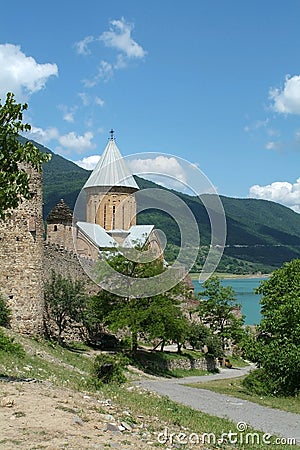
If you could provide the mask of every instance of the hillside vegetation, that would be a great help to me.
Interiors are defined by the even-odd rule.
[[[159,433],[163,433],[166,429],[178,436],[182,433],[201,437],[203,433],[214,433],[218,438],[225,432],[236,429],[234,423],[226,419],[217,418],[171,401],[165,396],[161,397],[139,386],[137,381],[147,375],[130,367],[127,374],[128,380],[123,386],[109,385],[96,386],[91,382],[90,371],[96,352],[83,345],[70,348],[62,347],[50,342],[34,340],[0,328],[0,331],[14,338],[24,349],[23,355],[9,351],[0,352],[0,424],[1,428],[0,447],[7,450],[23,449],[22,450],[63,448],[90,449],[120,448],[128,450],[134,448],[141,450],[156,448],[166,448],[166,444],[158,441]],[[271,449],[282,450],[288,446],[281,445],[264,445],[262,439],[260,444],[234,444],[235,449]],[[198,448],[222,449],[228,450],[234,447],[225,440],[220,446],[219,442],[196,446]],[[175,441],[168,444],[168,448],[184,448]],[[246,429],[251,432],[251,428]]]
[[[257,271],[268,272],[280,266],[285,262],[300,257],[300,215],[288,208],[273,202],[263,200],[232,198],[220,196],[225,211],[227,223],[227,236],[225,253],[218,268],[219,272],[246,273],[253,273]],[[81,168],[72,162],[52,152],[39,144],[34,144],[44,152],[49,152],[53,155],[51,161],[44,165],[44,218],[62,197],[72,209],[79,193],[91,172]],[[158,210],[151,210],[141,213],[138,217],[138,224],[152,223],[166,234],[168,241],[167,257],[170,261],[175,258],[180,244],[180,233],[177,225],[171,217]],[[194,268],[195,271],[199,270],[207,252],[210,241],[210,225],[208,216],[204,206],[199,198],[172,191],[186,202],[187,206],[191,209],[198,223],[201,234],[201,248],[198,260]],[[141,189],[159,187],[154,183],[136,176],[136,181]]]

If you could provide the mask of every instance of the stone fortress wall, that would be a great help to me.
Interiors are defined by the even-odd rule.
[[[26,167],[30,175],[30,190],[32,194],[32,200],[23,200],[19,207],[11,211],[11,217],[4,221],[0,221],[0,292],[4,297],[11,312],[11,328],[17,332],[33,336],[40,336],[44,334],[44,282],[51,274],[52,269],[66,277],[82,280],[85,284],[87,294],[96,294],[100,289],[89,277],[84,270],[73,248],[72,226],[68,216],[67,222],[56,217],[53,221],[48,224],[48,240],[44,241],[44,227],[42,211],[42,174]],[[88,265],[89,261],[85,258],[84,263],[85,269]]]
[[[44,232],[42,212],[42,175],[26,167],[30,175],[30,190],[32,194],[32,199],[23,201],[18,208],[11,212],[11,217],[4,221],[0,221],[0,291],[6,300],[12,314],[11,325],[14,330],[23,334],[38,335],[43,334],[43,314],[44,306],[43,283],[43,236]]]
[[[43,271],[45,280],[50,277],[52,269],[59,273],[64,277],[70,276],[72,279],[81,280],[85,285],[85,289],[88,295],[92,295],[98,293],[100,289],[96,283],[94,283],[83,268],[82,263],[86,269],[89,262],[86,258],[81,263],[75,251],[61,245],[45,242],[44,245]]]

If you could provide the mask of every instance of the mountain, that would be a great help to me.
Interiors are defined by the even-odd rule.
[[[79,193],[89,176],[91,172],[82,168],[81,168],[74,163],[54,153],[49,149],[38,143],[32,140],[33,144],[42,152],[51,154],[51,160],[43,165],[43,184],[44,206],[43,213],[45,219],[53,207],[57,204],[62,197],[72,210],[75,204],[76,199]],[[20,141],[24,143],[27,139],[23,137],[19,137]]]
[[[225,254],[219,267],[219,271],[243,273],[259,270],[264,271],[269,271],[294,258],[300,258],[300,215],[288,208],[276,203],[264,200],[233,198],[220,196],[225,212],[227,224],[227,236]],[[76,198],[91,172],[81,168],[38,143],[33,142],[41,151],[51,153],[51,161],[45,164],[43,169],[44,191],[44,218],[62,197],[70,208],[74,208]],[[150,210],[142,213],[138,216],[138,223],[152,223],[158,228],[162,229],[168,238],[168,249],[169,255],[176,256],[180,242],[180,235],[178,226],[170,216],[158,210]],[[205,207],[199,198],[190,196],[176,191],[171,191],[184,200],[195,216],[201,232],[201,239],[202,251],[195,269],[199,270],[203,258],[207,252],[210,241],[210,223]],[[140,189],[151,188],[158,188],[156,184],[150,181],[135,177]]]

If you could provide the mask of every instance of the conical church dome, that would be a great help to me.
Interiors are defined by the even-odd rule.
[[[120,152],[112,135],[101,157],[91,175],[84,186],[84,189],[96,187],[114,187],[112,186],[130,188],[138,190],[139,188],[133,176],[129,170]]]

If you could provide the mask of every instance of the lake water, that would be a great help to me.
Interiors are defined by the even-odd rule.
[[[259,324],[261,319],[260,308],[260,301],[261,295],[255,294],[254,289],[259,286],[260,282],[266,278],[234,278],[232,279],[222,279],[222,286],[231,286],[234,290],[236,294],[237,302],[242,305],[242,314],[245,315],[245,325],[252,325]],[[196,293],[202,290],[201,284],[197,281],[193,280],[194,287]]]

